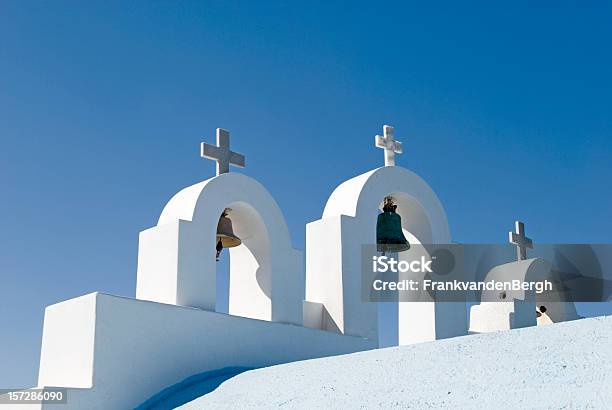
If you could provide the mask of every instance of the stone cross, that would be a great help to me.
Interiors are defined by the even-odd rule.
[[[524,222],[516,221],[515,224],[515,232],[509,232],[509,242],[517,246],[517,258],[519,261],[527,259],[526,250],[528,248],[533,249],[533,243],[531,239],[525,236]]]
[[[216,146],[204,143],[201,143],[201,157],[217,161],[216,162],[216,174],[217,176],[224,173],[228,173],[230,164],[238,167],[245,168],[245,159],[244,155],[234,152],[230,150],[230,136],[229,131],[221,128],[216,128]]]
[[[385,166],[395,166],[395,154],[403,154],[402,143],[394,140],[394,127],[387,125],[383,125],[383,136],[376,135],[375,140],[376,147],[384,149],[385,155]]]

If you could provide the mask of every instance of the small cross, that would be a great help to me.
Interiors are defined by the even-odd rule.
[[[524,222],[516,221],[515,224],[515,232],[509,232],[509,242],[517,246],[517,258],[519,261],[527,259],[526,248],[533,249],[533,243],[531,239],[525,236]]]
[[[238,167],[245,168],[245,159],[244,155],[234,152],[230,150],[230,138],[229,131],[221,128],[216,128],[216,146],[205,143],[201,143],[201,157],[217,161],[216,162],[216,174],[217,176],[224,173],[228,173],[230,164]]]
[[[395,154],[403,154],[402,143],[394,140],[394,127],[387,125],[383,125],[383,136],[376,135],[375,140],[376,147],[384,149],[385,155],[385,166],[395,166]]]

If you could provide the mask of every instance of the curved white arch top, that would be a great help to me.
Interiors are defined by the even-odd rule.
[[[337,187],[328,199],[323,214],[322,219],[332,218],[341,215],[345,215],[358,218],[362,215],[369,217],[373,215],[384,197],[388,195],[399,196],[400,209],[403,196],[405,205],[413,208],[418,207],[420,212],[428,219],[431,226],[431,240],[435,243],[450,243],[451,237],[446,214],[442,205],[436,194],[426,182],[415,173],[405,168],[397,166],[387,166],[375,169],[346,181]]]
[[[185,188],[172,197],[163,210],[156,226],[140,234],[137,297],[144,299],[214,310],[216,305],[216,291],[215,278],[217,266],[215,262],[216,231],[220,216],[225,208],[230,208],[229,217],[232,222],[234,233],[243,241],[240,246],[225,251],[230,253],[229,314],[267,320],[296,323],[301,323],[301,306],[304,285],[302,281],[303,270],[301,252],[294,249],[288,227],[281,209],[266,188],[256,180],[243,174],[225,173]]]
[[[321,327],[327,329],[336,329],[343,333],[378,340],[378,304],[364,301],[363,290],[364,255],[370,260],[368,252],[364,252],[364,246],[376,244],[376,229],[378,213],[386,196],[394,196],[404,233],[411,244],[446,244],[451,242],[450,230],[444,209],[437,196],[425,181],[413,172],[398,166],[385,166],[365,173],[350,179],[339,185],[329,197],[321,219],[307,225],[306,300],[321,304],[325,309],[325,318]],[[398,304],[397,343],[403,344],[465,334],[467,330],[465,309],[457,309],[454,305],[443,306],[418,302]],[[413,247],[410,254],[406,253],[399,257],[412,257],[425,248]]]
[[[171,198],[164,208],[157,223],[157,226],[180,220],[191,221],[196,219],[208,217],[217,222],[223,209],[233,203],[247,202],[260,213],[262,218],[274,225],[277,230],[276,234],[282,235],[280,239],[291,247],[291,241],[289,231],[283,214],[276,202],[264,186],[256,180],[246,175],[237,173],[225,173],[185,188],[180,191]],[[218,213],[211,212],[210,206],[217,203]]]

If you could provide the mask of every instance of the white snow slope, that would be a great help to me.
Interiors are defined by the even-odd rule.
[[[512,408],[608,408],[612,408],[612,315],[541,327],[467,336],[414,345],[376,350],[334,357],[298,362],[245,372],[225,382],[212,392],[184,405],[180,409],[313,408],[474,408],[489,409]]]

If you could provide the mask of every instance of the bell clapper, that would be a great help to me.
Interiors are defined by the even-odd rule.
[[[219,261],[219,257],[221,252],[223,248],[222,241],[220,240],[218,240],[216,247],[216,259],[217,263]]]

